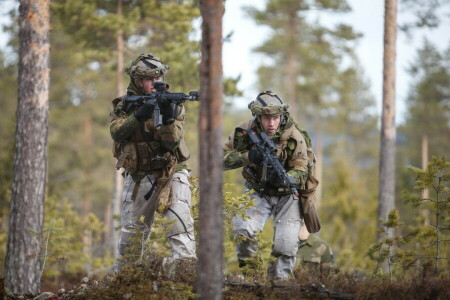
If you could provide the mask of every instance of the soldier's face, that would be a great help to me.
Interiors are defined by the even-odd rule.
[[[141,89],[142,88],[146,93],[148,93],[156,92],[154,85],[155,82],[161,81],[161,77],[157,77],[159,78],[142,78],[137,81],[137,83]]]
[[[271,135],[275,134],[278,129],[279,126],[281,121],[281,117],[280,115],[272,116],[265,115],[261,115],[260,117],[260,121],[261,125],[266,133],[269,135]]]

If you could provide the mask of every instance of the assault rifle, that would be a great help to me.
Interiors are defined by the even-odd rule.
[[[262,175],[261,182],[263,183],[267,182],[268,178],[268,169],[275,173],[277,179],[281,182],[280,186],[282,186],[291,190],[292,194],[298,195],[297,184],[294,178],[288,175],[285,169],[275,153],[276,148],[272,140],[268,136],[265,132],[257,133],[254,129],[250,128],[247,132],[252,144],[254,144],[262,155],[263,159],[262,163],[263,165]]]
[[[163,82],[155,82],[154,87],[156,91],[145,95],[129,95],[125,96],[123,103],[123,110],[128,113],[132,107],[140,106],[143,104],[150,104],[154,106],[153,114],[154,126],[157,127],[162,124],[161,117],[160,105],[169,104],[176,104],[170,106],[175,108],[176,110],[176,106],[187,101],[198,101],[199,97],[199,91],[192,91],[187,95],[183,93],[174,93],[168,92],[168,85]]]

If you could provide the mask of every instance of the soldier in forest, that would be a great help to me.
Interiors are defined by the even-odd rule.
[[[185,109],[183,104],[160,103],[159,107],[162,118],[162,124],[155,127],[154,113],[156,105],[149,103],[144,103],[129,110],[124,105],[127,97],[135,95],[145,95],[156,92],[155,84],[162,81],[169,67],[157,57],[151,54],[140,54],[125,71],[131,79],[125,95],[112,100],[113,108],[111,113],[110,132],[114,142],[114,156],[117,160],[117,169],[124,168],[124,188],[122,197],[121,236],[118,247],[119,256],[114,265],[114,271],[118,273],[123,266],[139,257],[142,244],[148,236],[154,219],[154,214],[157,210],[170,224],[166,235],[172,251],[172,256],[169,261],[196,258],[193,221],[191,214],[191,195],[189,179],[189,170],[186,163],[190,155],[184,140],[184,131]]]
[[[251,142],[247,132],[251,127],[258,133],[264,132],[276,144],[276,155],[289,175],[299,188],[303,189],[308,176],[308,167],[307,144],[298,126],[288,112],[288,105],[283,102],[278,95],[270,91],[261,92],[248,106],[254,118],[234,128],[224,148],[224,166],[227,170],[242,167],[246,188],[256,191],[249,196],[256,202],[254,206],[245,211],[249,219],[244,219],[238,216],[233,219],[237,256],[240,267],[250,268],[255,267],[255,255],[258,251],[256,237],[263,228],[270,216],[274,215],[274,232],[273,245],[271,254],[272,258],[268,270],[268,276],[272,279],[287,279],[292,273],[295,263],[298,246],[298,235],[301,225],[301,217],[299,209],[299,199],[297,195],[293,194],[291,189],[281,184],[280,180],[274,172],[264,170],[261,153]]]

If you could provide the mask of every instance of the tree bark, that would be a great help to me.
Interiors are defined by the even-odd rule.
[[[289,47],[287,55],[287,63],[288,61],[287,70],[288,74],[287,83],[288,99],[287,103],[289,104],[290,108],[289,108],[291,116],[295,119],[299,118],[298,109],[299,104],[298,101],[297,85],[297,81],[299,70],[299,64],[298,59],[299,59],[297,51],[296,42],[298,38],[297,35],[297,14],[296,10],[292,10],[288,15],[287,29]]]
[[[324,158],[323,151],[324,153],[323,144],[323,129],[321,123],[322,122],[320,117],[316,117],[316,124],[315,128],[316,130],[316,134],[315,147],[312,148],[315,153],[316,157],[315,172],[315,176],[319,182],[319,187],[318,185],[315,198],[316,204],[318,209],[320,209],[323,192],[322,186],[324,186],[323,173],[323,156]]]
[[[396,21],[397,11],[397,0],[385,0],[384,50],[383,73],[383,102],[382,113],[381,136],[380,161],[379,174],[379,190],[378,213],[378,218],[386,221],[389,214],[395,207],[395,155],[396,147],[395,143],[396,139],[395,114],[395,86],[396,40],[397,23]],[[385,228],[387,232],[378,234],[378,240],[393,236],[393,230]]]
[[[36,295],[40,292],[41,258],[41,240],[44,211],[44,203],[47,174],[47,149],[49,84],[50,78],[50,48],[49,37],[50,25],[49,0],[21,0],[19,8],[19,34],[18,97],[15,151],[13,167],[13,179],[7,250],[5,262],[5,286],[14,293]]]
[[[86,158],[82,163],[82,167],[83,185],[81,191],[81,204],[82,208],[81,211],[85,228],[83,234],[83,253],[87,259],[85,266],[85,271],[88,276],[91,272],[92,266],[92,257],[91,253],[92,243],[92,231],[89,225],[89,221],[88,217],[92,209],[91,192],[90,183],[92,182],[91,169],[92,163]],[[87,96],[87,92],[85,92],[84,98],[86,100],[84,104],[85,108],[83,119],[83,137],[82,141],[83,149],[92,149],[92,121],[90,109],[90,102]]]
[[[123,95],[124,91],[123,72],[124,68],[124,45],[123,30],[118,30],[116,37],[117,64],[116,75],[116,85],[117,87],[116,94],[119,98],[119,96]],[[122,175],[123,169],[116,170],[115,179],[115,187],[113,205],[113,214],[120,216],[121,210],[121,197],[123,188],[123,184],[124,180]],[[113,221],[112,228],[112,244],[114,248],[114,258],[117,258],[118,254],[118,250],[119,232],[113,229],[115,228]],[[116,4],[117,6],[117,15],[120,16],[122,15],[122,0],[117,0]]]
[[[199,216],[199,241],[197,291],[199,299],[222,299],[223,276],[222,272],[223,254],[223,214],[222,210],[223,204],[222,194],[223,172],[222,127],[222,97],[223,93],[222,78],[222,20],[224,9],[222,0],[205,0],[200,2],[201,14],[203,18],[202,29],[202,57],[200,69],[200,96],[201,102],[199,123],[200,137],[200,193]]]
[[[428,165],[428,155],[429,157],[428,151],[429,149],[428,144],[429,146],[428,139],[428,135],[425,131],[422,135],[422,149],[421,153],[422,159],[422,169],[425,170],[427,169]],[[429,198],[429,191],[428,189],[424,189],[422,193],[422,198],[425,199]]]

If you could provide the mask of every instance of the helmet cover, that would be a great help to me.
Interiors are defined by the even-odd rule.
[[[166,73],[169,68],[169,66],[161,62],[160,58],[155,56],[151,53],[142,53],[132,62],[130,66],[125,69],[125,71],[130,77],[139,78],[157,78],[162,77]]]
[[[288,111],[289,105],[284,103],[277,94],[269,90],[267,90],[258,94],[257,98],[253,101],[248,106],[251,111],[253,115],[282,115]]]

